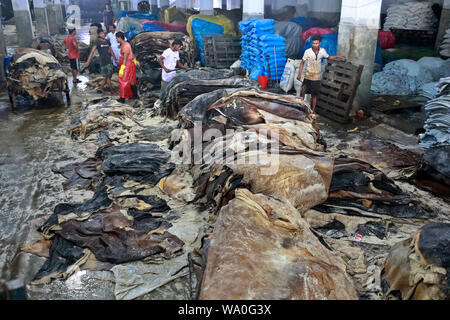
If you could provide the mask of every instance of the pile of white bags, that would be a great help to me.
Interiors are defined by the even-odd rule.
[[[299,67],[301,60],[288,59],[285,66],[280,82],[280,88],[286,93],[292,89],[294,85],[294,80],[297,78],[298,74]]]
[[[446,60],[436,57],[423,57],[417,61],[406,59],[402,59],[394,61],[385,65],[383,71],[374,74],[372,80],[372,85],[371,89],[374,93],[381,94],[403,95],[420,94],[431,98],[434,96],[432,86],[424,87],[428,83],[440,81],[438,80],[450,76],[450,60]]]
[[[437,98],[428,102],[424,107],[427,117],[424,127],[425,133],[420,135],[420,146],[424,148],[428,148],[433,146],[450,145],[450,77],[447,77],[440,80],[437,86]]]
[[[416,61],[419,65],[430,73],[432,77],[432,81],[438,82],[441,78],[449,77],[450,75],[450,60],[445,60],[438,57],[424,57]]]
[[[435,30],[437,20],[431,7],[433,3],[429,2],[408,2],[406,3],[393,5],[388,8],[387,13],[387,17],[384,26],[384,30],[388,31],[392,28],[411,30]]]
[[[418,94],[429,99],[433,99],[436,97],[437,91],[437,87],[438,83],[436,82],[432,82],[424,84],[420,89],[419,88]]]

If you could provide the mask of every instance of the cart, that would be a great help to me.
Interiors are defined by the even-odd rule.
[[[40,98],[47,98],[49,94],[53,92],[57,92],[60,103],[64,105],[63,91],[66,96],[67,106],[70,102],[70,92],[68,84],[67,78],[58,78],[60,79],[52,80],[53,83],[49,86],[46,86],[44,92],[45,96]],[[25,96],[29,96],[28,92],[24,89],[22,85],[20,80],[11,77],[7,77],[6,81],[7,85],[8,94],[12,105],[14,109],[17,108],[16,96],[19,95]]]

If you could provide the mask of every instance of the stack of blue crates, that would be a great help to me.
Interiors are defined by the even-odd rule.
[[[242,52],[241,57],[241,67],[249,71],[251,79],[256,80],[258,76],[268,76],[270,80],[280,80],[287,60],[285,51],[286,47],[285,38],[275,34],[274,19],[265,19],[251,18],[253,19],[244,20],[238,23],[242,34],[241,39]]]

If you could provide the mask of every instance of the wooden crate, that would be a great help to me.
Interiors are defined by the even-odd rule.
[[[206,66],[220,68],[226,68],[230,67],[232,63],[239,59],[241,54],[241,48],[240,41],[239,37],[234,37],[228,34],[222,34],[218,35],[203,35],[204,53]]]
[[[346,123],[350,120],[349,115],[357,89],[360,83],[360,79],[363,69],[363,65],[356,66],[349,62],[341,60],[328,60],[324,74],[322,75],[320,93],[317,100],[316,112],[329,118],[337,121],[341,123]]]
[[[395,35],[397,44],[404,44],[420,46],[430,46],[434,47],[436,39],[437,33],[431,30],[415,30],[399,29],[391,28],[391,32]]]

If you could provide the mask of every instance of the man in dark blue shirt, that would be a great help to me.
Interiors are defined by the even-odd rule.
[[[106,30],[109,30],[109,26],[114,24],[114,14],[111,8],[110,4],[106,4],[106,8],[103,13],[103,22],[106,28]]]

